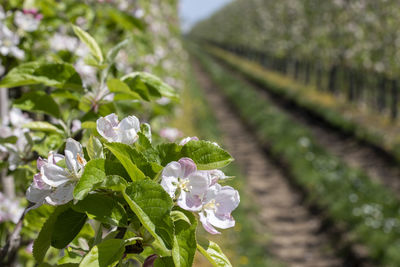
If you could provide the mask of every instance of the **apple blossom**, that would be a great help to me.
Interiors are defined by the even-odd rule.
[[[19,11],[15,11],[14,21],[17,26],[25,31],[30,32],[36,31],[38,27],[43,16],[35,9],[29,9],[31,10],[24,9],[23,12]]]
[[[33,177],[34,179],[27,191],[27,199],[36,204],[31,208],[35,208],[46,202],[52,205],[59,205],[64,204],[73,199],[73,190],[77,182],[81,178],[86,161],[84,158],[83,152],[81,144],[71,138],[67,140],[65,151],[65,156],[58,154],[50,153],[48,159],[46,160],[39,158],[37,162],[37,168],[41,171]],[[62,167],[56,164],[64,158],[67,168]]]
[[[0,54],[4,56],[12,56],[18,59],[20,59],[24,58],[25,54],[26,53],[17,46],[19,44],[20,40],[18,36],[14,33],[4,24],[0,21]]]
[[[214,227],[225,229],[235,226],[235,221],[231,215],[231,212],[239,206],[240,199],[238,191],[229,186],[223,186],[222,188],[220,184],[215,184],[208,189],[204,199],[203,200],[203,205],[202,209],[199,213],[200,220],[205,230],[212,234],[220,234]]]
[[[138,134],[137,134],[140,130],[140,123],[137,117],[133,116],[129,116],[124,118],[120,123],[116,114],[112,113],[104,117],[99,118],[96,123],[97,125],[97,130],[99,134],[103,137],[109,142],[118,142],[126,144],[132,144],[136,142],[138,138]]]

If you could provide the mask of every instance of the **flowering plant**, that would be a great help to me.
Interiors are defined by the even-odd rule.
[[[168,135],[169,142],[163,142],[164,134],[156,130],[166,126],[159,125],[160,117],[171,112],[178,99],[178,91],[170,85],[179,86],[173,77],[166,77],[167,82],[150,72],[157,72],[157,61],[167,69],[172,63],[162,59],[167,55],[161,45],[155,48],[155,55],[143,57],[144,69],[137,64],[128,64],[126,51],[133,42],[128,33],[135,27],[143,31],[142,22],[147,22],[151,31],[166,31],[162,23],[152,23],[140,8],[131,13],[111,7],[111,3],[99,2],[108,12],[95,14],[126,30],[122,32],[127,38],[116,44],[100,47],[96,39],[79,25],[85,25],[90,13],[89,9],[68,29],[53,17],[55,27],[49,27],[50,10],[32,8],[5,15],[7,23],[11,22],[17,30],[13,32],[0,21],[4,37],[0,42],[0,53],[13,58],[13,68],[5,68],[5,75],[0,81],[0,87],[20,91],[20,97],[13,101],[13,107],[8,118],[2,120],[0,135],[0,167],[15,178],[20,176],[26,199],[9,199],[0,193],[1,199],[11,207],[16,207],[13,212],[0,204],[0,227],[4,221],[13,225],[11,233],[0,240],[0,265],[11,265],[22,247],[32,247],[33,261],[46,267],[67,264],[74,266],[129,266],[135,261],[147,266],[191,266],[197,249],[215,266],[230,266],[229,262],[216,243],[198,244],[196,234],[198,220],[207,232],[218,235],[218,229],[233,227],[235,222],[230,213],[239,205],[239,193],[231,187],[222,185],[226,176],[220,169],[233,160],[229,153],[215,143],[191,137],[175,142],[180,137],[180,132]],[[60,28],[48,37],[49,50],[45,53],[43,42],[37,45],[42,57],[33,60],[31,51],[22,43],[47,27],[51,29]],[[73,7],[68,1],[59,7],[67,12]],[[104,33],[107,29],[99,26],[98,32]],[[81,4],[74,12],[88,6]],[[24,213],[19,207],[26,204]],[[150,1],[143,1],[144,8]],[[148,6],[148,10],[154,10],[154,6]]]

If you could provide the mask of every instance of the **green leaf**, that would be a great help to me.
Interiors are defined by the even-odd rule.
[[[214,267],[221,267],[232,266],[228,259],[223,253],[219,246],[215,243],[209,240],[209,244],[204,248],[198,244],[197,248],[201,254],[205,256]]]
[[[172,248],[173,240],[173,223],[170,216],[171,209],[173,205],[172,199],[170,197],[162,187],[157,183],[150,180],[144,180],[142,181],[134,182],[128,186],[123,194],[125,199],[142,224],[153,237],[160,243],[161,247],[166,254]]]
[[[92,190],[102,189],[106,189],[116,191],[121,191],[125,190],[125,189],[128,184],[128,183],[123,177],[116,175],[107,175],[105,179],[102,182],[94,184]]]
[[[153,178],[162,167],[154,169],[154,165],[150,164],[143,154],[136,149],[128,145],[120,143],[108,143],[104,145],[120,160],[120,161],[127,171],[133,181],[142,180],[147,176]]]
[[[86,213],[90,219],[94,219],[104,223],[116,226],[127,226],[127,216],[125,211],[123,207],[116,199],[111,196],[106,195],[98,193],[89,194],[89,195],[72,207],[75,210],[82,213]]]
[[[170,267],[174,266],[173,258],[170,256],[166,257],[158,257],[154,262],[154,267]]]
[[[172,161],[177,161],[181,158],[183,157],[181,152],[182,148],[183,147],[174,143],[163,143],[165,144],[158,145],[157,148],[156,148],[159,154],[160,161],[162,166],[165,166]]]
[[[88,142],[87,147],[86,145],[87,152],[91,160],[92,159],[104,158],[103,149],[102,144],[99,139],[91,135]]]
[[[20,109],[28,111],[33,111],[47,114],[55,117],[60,119],[61,115],[60,110],[58,105],[51,96],[42,91],[34,91],[25,94],[20,98],[14,101],[13,106]]]
[[[83,259],[79,266],[84,267],[104,267],[115,266],[122,257],[125,251],[124,244],[124,240],[120,239],[110,239],[104,241],[97,245],[92,248],[89,252]]]
[[[62,89],[71,89],[81,91],[83,92],[82,81],[79,75],[71,64],[65,63],[30,62],[26,63],[22,63],[10,71],[0,82],[0,87],[7,88],[29,85],[42,84],[46,86],[54,87]]]
[[[82,175],[74,189],[74,199],[78,200],[82,200],[90,191],[94,190],[95,186],[97,186],[105,181],[108,175],[117,175],[124,176],[126,173],[124,169],[120,163],[108,160],[102,159],[96,159],[88,162],[85,167],[84,171]]]
[[[142,99],[142,98],[139,94],[132,90],[131,89],[127,84],[122,81],[121,81],[118,79],[111,79],[107,81],[107,87],[109,88],[110,92],[113,92],[119,94],[119,93],[124,95],[125,96],[129,96],[128,100],[129,99]]]
[[[180,220],[182,220],[188,223],[188,224],[192,224],[191,223],[189,219],[185,214],[185,213],[179,210],[175,210],[171,211],[171,217],[174,222]]]
[[[85,223],[87,219],[87,214],[77,212],[70,208],[60,213],[56,220],[51,238],[51,245],[56,248],[61,249],[67,246],[75,237],[80,231]]]
[[[38,236],[34,241],[33,248],[33,255],[36,261],[36,262],[41,263],[46,255],[47,251],[51,244],[51,240],[55,225],[56,222],[59,215],[67,209],[68,209],[69,205],[68,204],[66,205],[58,206],[46,221],[42,228],[41,229]]]
[[[107,12],[111,19],[113,19],[116,23],[116,24],[120,26],[124,29],[130,32],[136,28],[140,30],[144,30],[144,23],[139,19],[127,13],[114,8],[110,8]]]
[[[209,170],[214,169],[221,168],[229,164],[233,159],[230,154],[221,148],[212,143],[208,141],[190,141],[184,145],[182,149],[182,156],[190,158],[196,163],[198,169],[203,170]]]
[[[168,97],[169,98],[173,100],[178,100],[178,96],[176,92],[172,87],[165,83],[160,79],[156,76],[146,72],[135,72],[128,74],[121,79],[129,84],[128,82],[138,80],[145,84],[147,87],[150,94],[151,95],[155,97],[162,96]]]
[[[104,59],[103,60],[103,55],[101,50],[95,39],[86,32],[79,27],[74,25],[72,26],[75,33],[79,38],[89,49],[92,55],[97,59],[99,63],[102,63]]]
[[[23,125],[24,128],[27,128],[33,130],[45,132],[49,132],[58,134],[63,135],[64,133],[60,129],[53,125],[47,122],[43,121],[33,121],[35,122],[30,122]]]
[[[186,267],[192,266],[193,261],[196,250],[197,245],[196,238],[196,233],[197,221],[193,214],[190,212],[180,209],[181,210],[176,210],[170,213],[179,214],[178,219],[175,215],[174,227],[175,225],[174,247],[173,245],[172,255],[175,266]],[[184,215],[186,219],[182,219]]]

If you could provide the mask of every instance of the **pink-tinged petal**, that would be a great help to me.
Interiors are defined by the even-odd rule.
[[[176,177],[170,176],[165,176],[164,178],[163,176],[160,184],[164,189],[170,196],[173,199],[175,196],[175,192],[177,188],[178,180]]]
[[[80,169],[84,166],[86,162],[84,160],[83,150],[81,144],[73,139],[72,138],[68,138],[66,144],[65,152],[65,156],[67,168],[77,174]]]
[[[143,267],[153,267],[154,265],[155,260],[159,257],[157,256],[159,255],[153,254],[149,256],[145,259],[145,260],[143,264]]]
[[[39,204],[40,205],[44,203],[46,197],[51,193],[51,189],[39,189],[33,182],[27,190],[26,195],[27,200],[33,203]]]
[[[37,169],[40,170],[43,165],[47,163],[47,160],[44,159],[40,157],[37,159]]]
[[[57,187],[66,182],[69,181],[68,175],[69,175],[67,171],[63,168],[59,166],[52,164],[47,164],[43,165],[41,169],[41,179],[47,184],[53,187]]]
[[[181,141],[179,144],[181,146],[183,146],[190,141],[197,141],[199,140],[198,137],[194,136],[195,137],[187,137],[182,140]]]
[[[46,197],[45,201],[51,205],[60,205],[65,204],[72,200],[73,198],[73,192],[75,185],[74,183],[68,182],[63,184],[58,187],[51,193]]]
[[[57,153],[51,152],[48,154],[48,158],[47,162],[53,164],[57,164],[57,163],[65,158],[64,155],[62,155]]]
[[[164,128],[160,130],[160,136],[166,139],[170,142],[174,142],[183,135],[182,132],[175,128]]]
[[[164,168],[162,172],[162,177],[168,177],[183,178],[183,174],[184,174],[180,164],[179,163],[179,162],[174,161],[169,163],[168,163]]]
[[[34,183],[37,188],[42,189],[50,189],[50,186],[45,183],[42,179],[42,177],[41,173],[38,173],[34,175],[33,183]]]
[[[202,199],[197,195],[195,195],[190,192],[188,192],[184,190],[182,190],[180,195],[177,201],[177,204],[183,209],[190,211],[200,211],[202,207]]]
[[[178,161],[181,166],[181,170],[183,171],[183,176],[182,178],[186,177],[197,170],[197,167],[193,160],[189,158],[182,158]]]
[[[191,173],[187,178],[189,182],[188,181],[187,189],[192,193],[190,194],[196,195],[202,198],[206,193],[210,185],[211,181],[211,179],[209,173],[205,171],[198,171]]]
[[[200,213],[199,214],[200,221],[202,224],[204,229],[211,234],[220,234],[220,232],[215,229],[207,220],[207,219],[202,212]]]
[[[96,123],[98,133],[103,137],[109,142],[113,142],[117,141],[118,137],[117,133],[114,128],[118,126],[118,122],[114,127],[113,124],[115,124],[111,122],[105,118],[102,117],[97,120]],[[113,114],[109,115],[106,117],[113,115]]]
[[[207,209],[206,211],[205,209],[207,221],[208,222],[212,225],[218,228],[225,229],[232,227],[235,225],[235,221],[231,215],[229,214],[220,214],[218,215],[212,210]]]

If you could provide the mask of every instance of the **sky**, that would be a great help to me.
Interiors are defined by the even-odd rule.
[[[180,0],[180,4],[179,6],[181,22],[183,32],[186,32],[199,21],[209,16],[217,10],[232,0]]]

